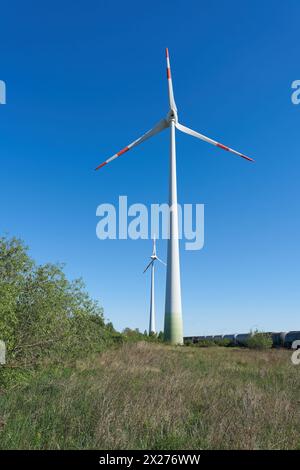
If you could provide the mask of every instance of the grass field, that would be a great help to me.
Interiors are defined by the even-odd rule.
[[[246,349],[214,347],[210,348],[176,347],[140,342],[125,345],[105,352],[100,355],[65,366],[45,367],[23,379],[23,385],[15,385],[0,394],[0,449],[235,449],[300,449],[300,366],[291,365],[289,350],[250,351]]]

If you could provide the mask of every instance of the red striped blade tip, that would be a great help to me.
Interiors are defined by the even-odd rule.
[[[95,168],[95,172],[96,171],[107,164],[107,162],[103,162],[103,163],[99,165],[99,166]]]
[[[254,162],[255,162],[255,160],[251,158],[244,155],[241,155],[241,157],[249,161]]]

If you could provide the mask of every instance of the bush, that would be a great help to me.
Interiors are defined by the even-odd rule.
[[[195,346],[199,347],[203,347],[203,348],[207,347],[211,347],[216,346],[216,343],[212,340],[202,340],[200,341],[196,343],[195,342]]]
[[[122,336],[125,342],[136,342],[140,341],[155,342],[155,343],[159,342],[163,342],[163,332],[155,333],[151,332],[150,336],[146,330],[142,334],[137,327],[135,330],[128,327],[126,327],[122,332]]]
[[[224,347],[228,347],[232,345],[232,341],[230,339],[224,338],[225,339],[214,340],[215,344],[218,346]]]
[[[124,341],[129,342],[131,342],[144,341],[148,339],[148,336],[146,336],[142,333],[140,332],[138,328],[134,329],[132,329],[128,327],[127,327],[122,331],[122,335],[124,339]]]
[[[102,308],[89,297],[82,280],[68,281],[60,265],[47,264],[38,266],[28,255],[27,250],[22,241],[15,238],[0,237],[0,339],[5,341],[7,348],[7,360],[8,366],[13,362],[19,365],[35,365],[44,360],[58,361],[65,357],[70,358],[101,350],[107,342],[112,342],[114,331],[110,323],[107,328],[104,321]]]
[[[271,335],[266,333],[258,332],[256,331],[253,335],[248,338],[246,342],[246,346],[250,349],[264,350],[272,348],[273,343]]]

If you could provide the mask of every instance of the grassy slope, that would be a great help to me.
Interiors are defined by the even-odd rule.
[[[73,448],[124,449],[230,449],[234,448],[251,449],[300,449],[300,366],[292,366],[290,359],[290,352],[274,350],[263,352],[225,348],[176,348],[150,343],[126,344],[119,349],[108,351],[96,357],[62,368],[45,368],[33,376],[24,384],[0,396],[0,448],[53,449]]]

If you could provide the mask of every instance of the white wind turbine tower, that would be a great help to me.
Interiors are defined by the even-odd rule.
[[[154,236],[153,243],[153,250],[150,263],[148,264],[143,273],[147,271],[150,266],[151,268],[151,284],[150,305],[150,309],[149,330],[149,335],[152,333],[156,334],[156,328],[155,307],[155,262],[158,261],[165,265],[167,265],[161,259],[157,257],[156,250],[156,241]]]
[[[179,251],[178,222],[177,195],[176,158],[175,128],[187,134],[191,135],[211,144],[245,159],[250,161],[254,161],[245,155],[180,124],[178,120],[177,108],[175,103],[171,75],[170,63],[168,49],[166,49],[168,90],[169,98],[169,111],[166,117],[157,123],[155,127],[108,159],[96,168],[97,170],[105,165],[166,128],[170,128],[170,163],[169,186],[169,205],[170,209],[169,224],[168,254],[167,261],[167,275],[166,290],[165,313],[164,336],[165,341],[175,344],[183,344],[183,338],[180,274]]]

